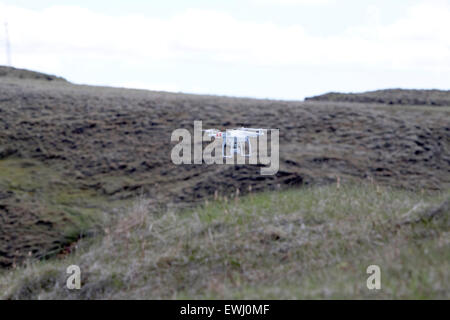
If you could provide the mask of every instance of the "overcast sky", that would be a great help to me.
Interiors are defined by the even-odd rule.
[[[54,1],[0,0],[0,64],[6,64],[4,21],[8,22],[11,44],[13,66],[60,75],[75,83],[118,86],[180,92],[286,99],[298,99],[330,91],[356,92],[393,87],[450,89],[450,0],[264,0],[116,1]]]

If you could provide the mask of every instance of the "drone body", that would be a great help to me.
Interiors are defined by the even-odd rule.
[[[216,129],[211,129],[203,130],[208,136],[222,139],[222,156],[225,158],[230,158],[234,156],[234,154],[238,154],[244,157],[249,157],[251,154],[251,144],[249,138],[264,135],[264,131],[267,129],[243,128],[236,129],[228,129],[224,131],[220,131]],[[226,146],[230,145],[230,153],[228,156],[226,153]],[[245,154],[245,145],[247,142],[249,149],[248,154]]]

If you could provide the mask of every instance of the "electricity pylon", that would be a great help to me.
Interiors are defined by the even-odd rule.
[[[6,52],[7,64],[8,66],[12,66],[11,57],[11,52],[9,36],[8,27],[8,23],[6,22],[4,23],[5,31],[5,46]]]

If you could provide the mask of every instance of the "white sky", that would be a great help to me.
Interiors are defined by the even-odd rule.
[[[284,99],[302,99],[306,96],[332,91],[362,91],[393,87],[450,89],[450,1],[428,0],[365,1],[359,0],[243,0],[213,1],[209,0],[175,1],[39,1],[0,0],[0,64],[6,64],[4,21],[8,22],[12,51],[12,66],[61,75],[74,83],[120,86],[159,90]]]

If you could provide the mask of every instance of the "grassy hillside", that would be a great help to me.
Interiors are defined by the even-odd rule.
[[[450,194],[450,108],[448,91],[387,90],[352,95],[332,94],[304,102],[249,99],[77,85],[55,76],[0,66],[0,298],[274,298],[449,298],[449,254],[448,203],[439,207]],[[280,129],[280,168],[275,176],[260,176],[260,167],[252,165],[174,165],[170,158],[172,147],[170,137],[173,130],[183,128],[192,131],[194,120],[203,120],[203,128],[263,127]],[[82,269],[83,289],[74,293],[65,289],[66,266],[77,263]],[[382,291],[367,291],[365,270],[369,264],[379,264],[382,270]]]
[[[96,237],[80,241],[74,253],[49,261],[37,262],[31,259],[25,266],[9,271],[0,271],[0,299],[56,299],[163,298],[175,299],[218,298],[282,299],[301,298],[413,298],[423,299],[438,298],[450,299],[449,275],[450,263],[449,192],[411,192],[365,182],[356,184],[332,185],[252,194],[242,197],[237,193],[231,198],[221,197],[192,209],[178,211],[164,210],[155,214],[146,198],[140,200],[126,213],[104,220],[103,229]],[[65,289],[66,267],[72,264],[80,265],[82,273],[82,289],[77,292]],[[374,291],[366,289],[366,267],[373,264],[380,265],[382,290]]]
[[[32,159],[12,158],[0,160],[0,267],[10,267],[21,262],[21,257],[31,254],[35,258],[43,258],[52,256],[70,248],[70,245],[81,237],[92,234],[99,224],[103,215],[107,212],[114,213],[122,208],[130,206],[131,200],[111,199],[84,186],[84,182],[66,178],[59,168],[46,165],[40,161]]]
[[[311,101],[349,102],[366,103],[372,103],[396,105],[406,105],[410,106],[414,105],[427,106],[450,106],[450,90],[417,90],[395,89],[386,89],[384,90],[379,90],[360,93],[344,93],[332,92],[317,96],[306,98],[306,100]]]
[[[54,81],[62,81],[66,82],[67,81],[63,78],[52,75],[47,74],[33,71],[29,70],[16,68],[7,66],[0,66],[0,78],[6,78],[29,79],[37,80]]]
[[[328,184],[338,177],[343,181],[358,181],[370,178],[380,185],[393,186],[410,190],[448,190],[450,186],[450,107],[395,105],[325,101],[278,101],[181,94],[151,91],[76,85],[53,76],[19,69],[0,67],[0,268],[9,268],[24,261],[30,253],[36,259],[65,252],[78,238],[94,232],[102,215],[112,215],[142,194],[158,206],[191,206],[212,198],[217,191],[220,195],[232,194],[238,187],[244,195],[248,190],[259,191]],[[171,162],[171,134],[174,129],[184,128],[192,131],[194,120],[203,120],[204,128],[225,129],[242,126],[280,129],[280,170],[275,176],[261,176],[256,165],[176,165]]]

